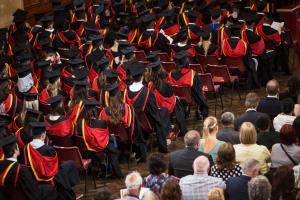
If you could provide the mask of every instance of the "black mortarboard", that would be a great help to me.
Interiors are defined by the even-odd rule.
[[[147,67],[152,69],[154,71],[158,71],[159,70],[161,65],[161,61],[159,59],[158,61],[149,63]]]
[[[85,23],[84,26],[84,30],[90,34],[98,34],[100,33],[96,26],[94,22],[90,21],[89,21]]]
[[[127,41],[128,35],[128,34],[120,32],[116,32],[117,39],[126,39]]]
[[[78,81],[80,80],[75,80],[74,82],[74,86],[80,86],[85,87],[89,85],[88,81],[86,80]]]
[[[72,66],[80,66],[80,65],[84,64],[84,60],[83,60],[79,58],[73,58],[69,60],[68,63]]]
[[[85,67],[81,68],[80,68],[74,71],[74,74],[76,78],[76,80],[81,80],[87,78],[89,74],[89,70]]]
[[[159,51],[151,51],[147,56],[147,60],[150,62],[155,62],[159,60],[160,58],[158,54],[161,52]]]
[[[230,30],[240,30],[242,28],[242,24],[231,24],[229,27]]]
[[[247,11],[242,12],[243,19],[248,23],[252,23],[257,21],[258,19],[258,17],[256,11],[249,10],[245,10]]]
[[[103,40],[102,36],[99,34],[95,35],[91,35],[89,36],[89,40],[94,41],[99,41]]]
[[[32,55],[29,53],[24,53],[22,54],[17,56],[16,59],[21,62],[25,61],[30,60],[32,59]]]
[[[46,124],[43,122],[30,122],[29,125],[31,129],[31,131],[34,136],[38,136],[42,134],[44,131],[45,133],[46,128]]]
[[[217,10],[211,9],[209,12],[213,19],[215,19],[219,18],[222,12],[220,9],[215,9]]]
[[[170,17],[174,15],[174,10],[173,9],[169,10],[171,9],[166,9],[160,13],[159,16],[161,16]]]
[[[4,147],[15,143],[17,142],[17,139],[15,135],[8,135],[10,136],[6,136],[0,139],[0,147]]]
[[[185,58],[188,57],[188,53],[184,50],[177,52],[174,57],[175,59],[180,60]]]
[[[78,7],[82,5],[83,5],[84,1],[82,0],[73,0],[73,6]]]
[[[168,6],[169,4],[169,0],[158,0],[157,2],[159,7],[164,8]]]
[[[108,79],[114,79],[118,77],[119,75],[118,71],[115,69],[108,69],[104,71],[104,73]]]
[[[256,2],[255,0],[255,4],[256,6],[258,11],[261,12],[263,11],[267,3],[266,0],[257,0]]]
[[[143,11],[139,13],[139,17],[141,18],[146,15],[149,14],[150,14],[150,10],[148,9],[147,9],[143,10]]]
[[[45,70],[44,73],[46,79],[48,79],[51,84],[55,83],[59,78],[61,74],[61,71],[58,69],[54,70],[50,70],[52,71],[48,70]]]
[[[63,12],[65,11],[65,7],[61,5],[56,5],[53,7],[53,11],[54,13]]]
[[[104,10],[104,3],[102,2],[98,5],[100,6],[97,6],[96,10],[95,8],[95,14],[97,15],[101,15],[101,14]]]
[[[144,64],[137,61],[135,61],[131,63],[130,64],[128,67],[129,72],[132,77],[139,76],[139,75],[143,75],[144,73],[145,68]]]
[[[37,110],[31,109],[26,109],[26,116],[27,120],[34,121],[39,121],[40,116],[42,116],[43,112]]]
[[[122,49],[133,45],[131,44],[126,40],[119,40],[117,41],[118,45],[118,51],[121,51]]]
[[[24,22],[26,19],[27,12],[21,9],[17,9],[14,13],[13,15],[14,17],[13,21],[16,22]]]
[[[17,69],[17,73],[19,78],[25,77],[27,75],[32,72],[32,68],[30,64],[26,64],[28,65],[23,65]]]
[[[92,108],[96,106],[99,106],[100,105],[99,101],[98,101],[91,99],[85,99],[83,100],[84,104],[84,107],[85,109]]]
[[[100,60],[96,62],[96,65],[99,66],[105,65],[109,64],[109,58],[105,56],[103,56]]]
[[[149,13],[150,14],[147,14],[141,17],[142,22],[146,24],[148,24],[152,22],[153,22],[153,21],[155,18],[153,14]]]
[[[146,9],[144,1],[139,1],[141,2],[137,2],[135,6],[137,11],[137,13],[139,13],[145,10]]]
[[[123,48],[121,51],[122,54],[125,55],[133,54],[134,52],[135,50],[136,52],[136,48],[133,46],[128,46],[130,47]]]
[[[50,60],[44,60],[37,62],[36,65],[38,68],[44,68],[50,66],[51,62]]]
[[[116,96],[116,93],[117,95],[120,91],[119,88],[119,84],[120,83],[116,82],[112,84],[107,84],[104,86],[104,90],[109,92],[109,96]]]
[[[44,16],[39,20],[44,23],[49,22],[51,22],[53,20],[53,16],[52,16],[46,15],[48,16]]]
[[[39,93],[25,92],[27,93],[23,93],[24,95],[25,100],[28,101],[34,101],[38,99]]]
[[[49,99],[48,99],[47,103],[50,104],[50,105],[52,109],[56,108],[62,101],[63,100],[63,96],[61,94],[57,94],[59,95],[52,97]]]

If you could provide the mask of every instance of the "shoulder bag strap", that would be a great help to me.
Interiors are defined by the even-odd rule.
[[[281,147],[284,152],[290,160],[291,160],[294,165],[298,165],[297,164],[294,160],[287,152],[284,148],[282,144],[280,144]]]

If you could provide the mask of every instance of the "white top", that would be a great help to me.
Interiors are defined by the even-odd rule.
[[[30,143],[34,149],[37,149],[43,146],[44,145],[46,144],[41,140],[39,139],[32,139],[34,140],[30,142]]]
[[[282,114],[278,114],[275,118],[274,117],[273,124],[275,131],[280,132],[281,127],[286,124],[288,124],[292,125],[296,117],[295,116],[287,115],[280,113]]]
[[[274,144],[272,148],[271,159],[272,165],[270,165],[274,168],[277,168],[281,166],[288,165],[293,165],[292,161],[290,160],[281,147],[279,143],[275,144]],[[283,147],[290,157],[298,164],[300,163],[300,146],[294,144],[292,145],[286,145],[282,144],[283,146]]]

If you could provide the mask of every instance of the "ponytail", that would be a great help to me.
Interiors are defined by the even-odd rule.
[[[209,136],[210,134],[218,125],[217,119],[214,117],[207,117],[204,121],[203,125],[203,129],[202,131],[203,135],[203,139],[206,140]]]

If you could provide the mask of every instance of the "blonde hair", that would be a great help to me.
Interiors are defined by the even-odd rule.
[[[57,96],[59,92],[60,86],[61,88],[61,83],[60,79],[56,79],[58,80],[53,83],[48,82],[46,88],[50,94],[51,97]]]
[[[207,200],[225,200],[224,193],[222,189],[218,188],[214,188],[210,190],[207,195]]]
[[[243,144],[255,144],[257,140],[257,135],[256,130],[254,126],[251,122],[245,122],[241,125],[240,130],[240,142]]]
[[[39,101],[38,100],[30,101],[26,101],[25,99],[24,104],[24,108],[26,109],[30,109],[37,110],[38,112],[39,108]]]
[[[216,118],[211,116],[209,117],[208,117],[204,120],[202,132],[203,134],[203,139],[205,139],[206,140],[211,132],[218,127],[218,122]]]
[[[210,47],[211,43],[211,41],[209,40],[203,40],[202,42],[202,46],[204,50],[204,56],[207,56],[209,47]]]

